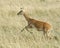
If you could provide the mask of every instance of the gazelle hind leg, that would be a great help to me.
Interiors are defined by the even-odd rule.
[[[45,36],[46,39],[50,40],[51,38],[49,34],[51,33],[47,30],[47,31],[44,32]]]
[[[48,32],[45,28],[43,32],[45,38],[48,39]]]

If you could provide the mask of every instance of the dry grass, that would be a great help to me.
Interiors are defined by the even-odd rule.
[[[52,0],[54,1],[50,0],[0,0],[0,48],[60,48],[60,1],[58,0],[59,1],[56,0]],[[44,40],[46,39],[42,38],[43,35],[41,31],[39,33],[37,30],[33,29],[28,29],[30,30],[34,33],[33,34],[32,36],[28,31],[25,30],[22,32],[19,31],[27,25],[27,23],[24,17],[22,16],[17,16],[17,12],[19,11],[21,7],[24,7],[29,13],[29,15],[32,15],[30,17],[35,19],[50,23],[51,25],[52,23],[53,29],[54,32],[51,32],[51,35],[54,36],[54,35],[58,37],[59,41],[58,41],[54,39],[48,40]],[[35,36],[35,40],[34,38]]]

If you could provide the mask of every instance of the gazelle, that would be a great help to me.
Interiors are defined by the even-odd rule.
[[[27,29],[29,28],[33,28],[33,26],[39,31],[43,31],[44,36],[47,36],[48,38],[48,34],[47,34],[51,28],[51,25],[45,22],[40,21],[30,18],[27,13],[23,10],[21,10],[16,14],[19,15],[23,15],[28,23],[27,27],[26,25],[25,27],[22,31],[25,29],[29,30]]]

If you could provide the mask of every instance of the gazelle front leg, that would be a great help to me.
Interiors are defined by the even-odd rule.
[[[28,28],[29,24],[28,25],[24,27],[21,31],[21,32],[25,30],[24,29]]]
[[[25,29],[31,33],[33,33],[27,29],[32,27],[29,23],[28,25],[24,27],[21,31],[21,32],[25,30],[23,29]]]
[[[24,30],[25,29],[28,27],[26,25],[21,31],[22,33]]]

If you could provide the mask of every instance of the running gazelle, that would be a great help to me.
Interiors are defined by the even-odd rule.
[[[28,25],[23,28],[23,30],[20,31],[23,31],[25,29],[27,29],[29,32],[28,28],[33,28],[33,26],[39,31],[43,31],[44,36],[47,36],[48,38],[48,33],[51,29],[51,25],[45,22],[41,21],[39,21],[35,19],[30,18],[27,12],[22,9],[16,14],[19,15],[23,15],[25,18],[28,24]]]

